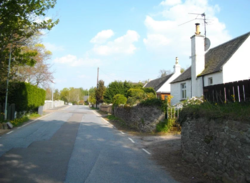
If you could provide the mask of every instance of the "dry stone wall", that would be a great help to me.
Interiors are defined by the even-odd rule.
[[[250,124],[236,121],[206,120],[208,119],[190,119],[183,123],[182,128],[182,152],[183,158],[190,162],[197,164],[203,171],[214,177],[221,178],[225,182],[229,182],[246,183],[250,182]]]
[[[129,107],[123,106],[115,107],[114,110],[114,115],[119,118],[121,119],[129,126],[143,132],[151,132],[155,130],[156,126],[156,124],[165,119],[165,115],[159,107],[153,106],[144,106],[136,105],[138,106]]]

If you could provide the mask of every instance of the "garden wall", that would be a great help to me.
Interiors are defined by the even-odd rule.
[[[156,126],[156,124],[163,120],[164,120],[165,116],[164,112],[158,107],[154,106],[146,106],[136,105],[138,106],[128,107],[124,106],[115,107],[114,110],[114,115],[119,118],[121,119],[129,126],[143,132],[151,132],[155,130]]]
[[[112,114],[112,105],[101,104],[99,107],[100,110],[108,113]]]
[[[45,110],[52,109],[56,107],[64,106],[64,101],[58,100],[54,101],[50,100],[45,100],[45,105],[44,103],[43,110]]]
[[[201,169],[209,175],[218,178],[222,178],[223,182],[232,182],[243,183],[250,182],[250,124],[234,121],[211,120],[203,119],[196,119],[190,120],[190,119],[183,123],[182,128],[182,152],[183,158],[192,163],[198,164]]]

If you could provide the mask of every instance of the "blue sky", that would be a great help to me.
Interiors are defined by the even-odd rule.
[[[197,19],[188,23],[181,25],[180,24],[196,18],[202,18],[188,13],[206,13],[208,21],[207,28],[207,36],[211,42],[211,47],[221,44],[233,38],[237,37],[250,31],[250,26],[249,22],[250,14],[249,10],[250,4],[249,0],[232,1],[216,0],[135,0],[121,0],[117,1],[111,0],[93,0],[89,1],[85,0],[58,0],[55,8],[49,11],[46,16],[56,19],[60,19],[59,24],[50,31],[45,33],[42,40],[48,50],[52,51],[53,55],[49,61],[54,72],[55,83],[52,87],[60,90],[66,87],[82,87],[86,89],[96,86],[97,74],[97,67],[100,67],[99,78],[104,80],[106,86],[111,82],[116,80],[137,82],[157,78],[161,69],[173,71],[173,67],[175,60],[178,56],[181,67],[186,68],[190,66],[191,61],[189,58],[191,50],[190,44],[190,38],[195,32],[195,23],[201,23],[201,33],[204,34],[202,20]]]

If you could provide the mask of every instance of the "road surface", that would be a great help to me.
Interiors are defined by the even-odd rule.
[[[145,149],[141,149],[137,141],[128,135],[116,129],[99,115],[94,111],[85,106],[70,106],[55,111],[40,119],[26,124],[9,132],[9,133],[1,136],[0,141],[0,182],[25,183],[88,183],[145,183],[162,182],[171,183],[175,182],[166,171],[150,159],[150,153]]]

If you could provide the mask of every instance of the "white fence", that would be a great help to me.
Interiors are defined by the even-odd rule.
[[[63,106],[64,105],[64,101],[58,100],[54,101],[50,100],[45,100],[45,103],[43,107],[43,110],[54,109],[52,108]]]

